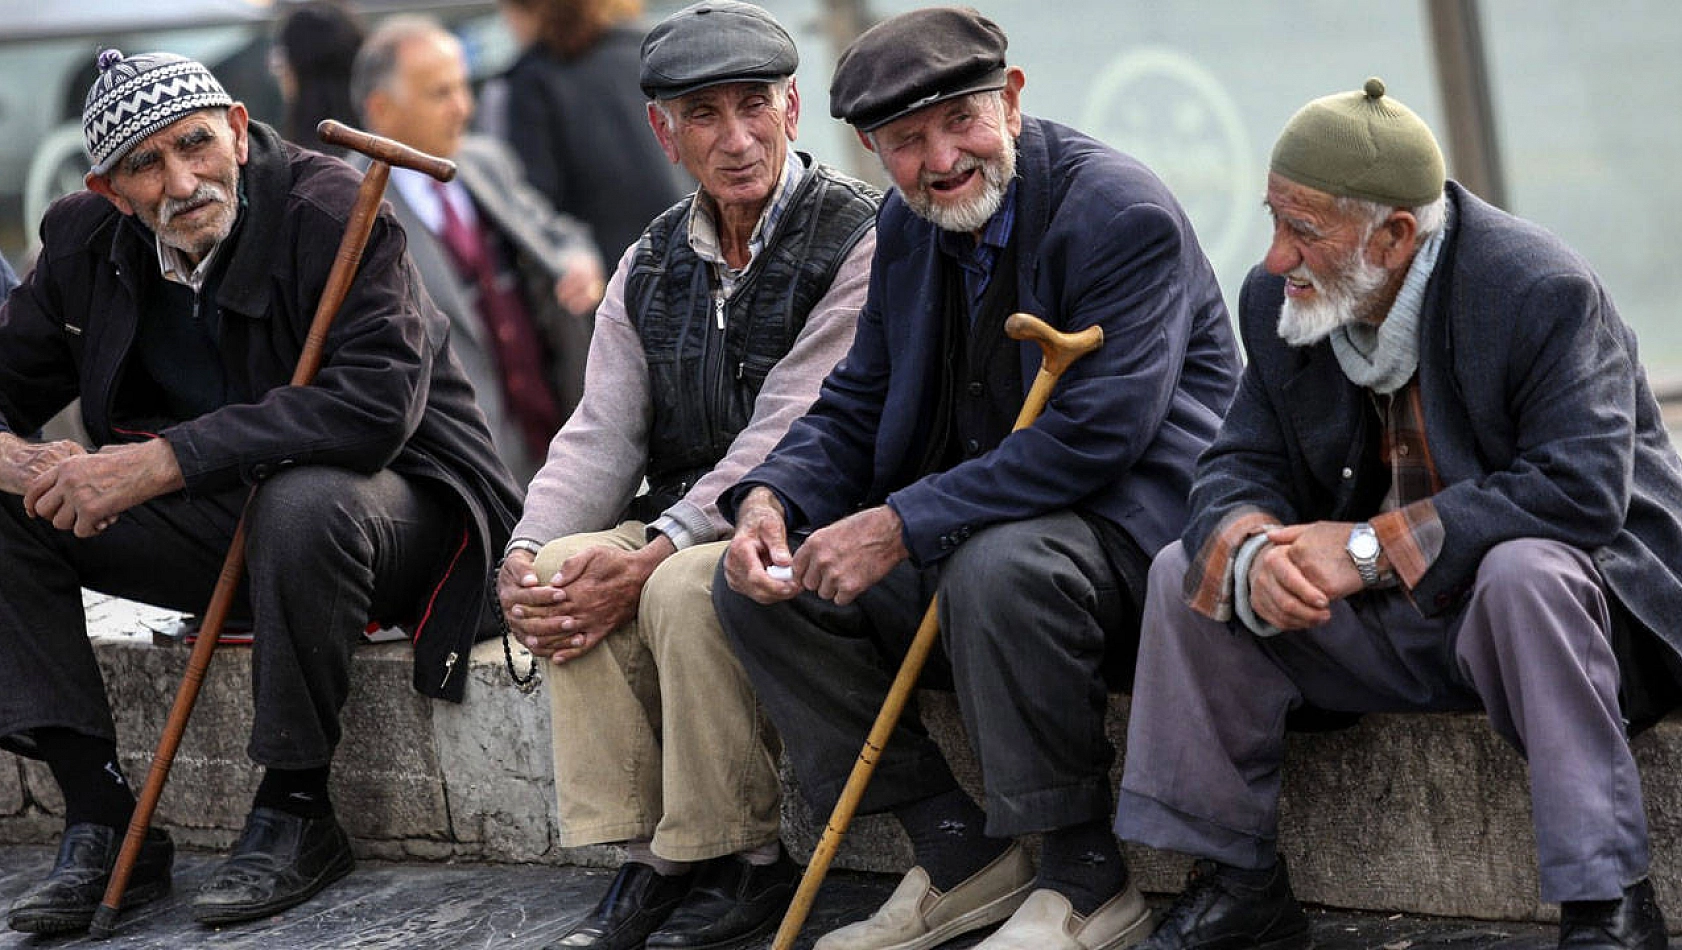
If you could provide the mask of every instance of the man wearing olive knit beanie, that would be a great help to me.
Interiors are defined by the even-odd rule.
[[[1636,341],[1590,267],[1553,235],[1490,206],[1447,178],[1431,130],[1373,78],[1363,89],[1311,101],[1288,122],[1273,151],[1265,201],[1275,223],[1271,245],[1240,293],[1240,322],[1249,359],[1239,394],[1195,477],[1189,530],[1154,560],[1149,580],[1116,830],[1121,837],[1199,857],[1186,888],[1144,946],[1148,948],[1307,947],[1311,938],[1278,850],[1277,813],[1286,713],[1304,705],[1345,713],[1478,709],[1528,760],[1542,899],[1561,903],[1561,948],[1666,947],[1665,925],[1648,880],[1648,834],[1627,725],[1650,722],[1673,704],[1680,637],[1667,619],[1682,611],[1682,526],[1669,514],[1682,505],[1682,472],[1636,354]]]

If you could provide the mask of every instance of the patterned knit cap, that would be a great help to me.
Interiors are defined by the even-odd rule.
[[[232,106],[233,100],[203,64],[171,53],[147,53],[125,58],[117,49],[106,49],[98,55],[99,75],[86,95],[83,117],[85,147],[92,161],[92,173],[106,175],[120,158],[145,138],[193,112],[204,109]]]

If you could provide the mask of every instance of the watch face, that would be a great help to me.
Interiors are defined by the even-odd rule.
[[[1376,558],[1379,553],[1379,543],[1375,535],[1369,531],[1359,531],[1351,534],[1348,544],[1348,550],[1352,557],[1363,560]]]

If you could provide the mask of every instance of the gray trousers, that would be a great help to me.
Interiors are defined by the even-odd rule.
[[[247,519],[247,573],[233,610],[234,619],[255,619],[252,647],[254,724],[247,752],[260,765],[303,769],[328,765],[340,735],[338,715],[348,693],[350,653],[369,619],[402,620],[399,612],[421,601],[459,527],[446,504],[390,470],[367,476],[325,467],[296,467],[266,481],[256,495]],[[51,725],[110,739],[116,738],[104,684],[86,633],[80,587],[178,610],[201,613],[206,607],[248,492],[241,490],[205,497],[163,496],[122,514],[108,530],[83,540],[25,514],[19,496],[0,494],[0,712],[0,745],[26,755],[33,753],[30,730]]]
[[[1542,898],[1549,901],[1612,899],[1648,872],[1647,830],[1638,776],[1618,706],[1619,671],[1609,640],[1610,621],[1605,589],[1590,559],[1579,550],[1554,542],[1526,538],[1491,548],[1481,564],[1466,607],[1450,617],[1426,618],[1398,591],[1363,593],[1334,605],[1330,623],[1260,639],[1238,625],[1214,622],[1186,608],[1180,592],[1188,561],[1180,543],[1163,550],[1151,570],[1115,831],[1123,838],[1245,867],[1267,867],[1276,857],[1277,804],[1287,711],[1305,702],[1327,709],[1360,712],[1485,709],[1493,728],[1527,757]]]
[[[965,543],[937,570],[920,571],[904,562],[845,608],[809,593],[766,607],[735,593],[720,575],[712,591],[722,625],[781,736],[807,799],[824,811],[836,802],[936,587],[940,598],[940,638],[920,685],[953,689],[986,786],[987,833],[998,838],[1049,830],[1108,816],[1112,801],[1108,771],[1115,754],[1103,730],[1107,692],[1101,669],[1108,630],[1123,628],[1123,612],[1136,609],[1122,594],[1093,530],[1074,513],[1062,513],[985,528]],[[957,786],[944,758],[919,721],[914,696],[881,755],[859,812],[880,812]]]

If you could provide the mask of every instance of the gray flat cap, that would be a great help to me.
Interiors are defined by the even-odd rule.
[[[846,121],[865,133],[926,106],[973,93],[1005,87],[1007,36],[994,22],[969,7],[935,7],[908,12],[885,20],[860,35],[841,55],[830,88],[830,113]]]
[[[798,51],[786,30],[761,7],[735,0],[703,0],[674,13],[651,29],[642,45],[639,84],[649,99],[673,99],[699,89],[728,82],[775,82],[793,74],[798,66]]]

